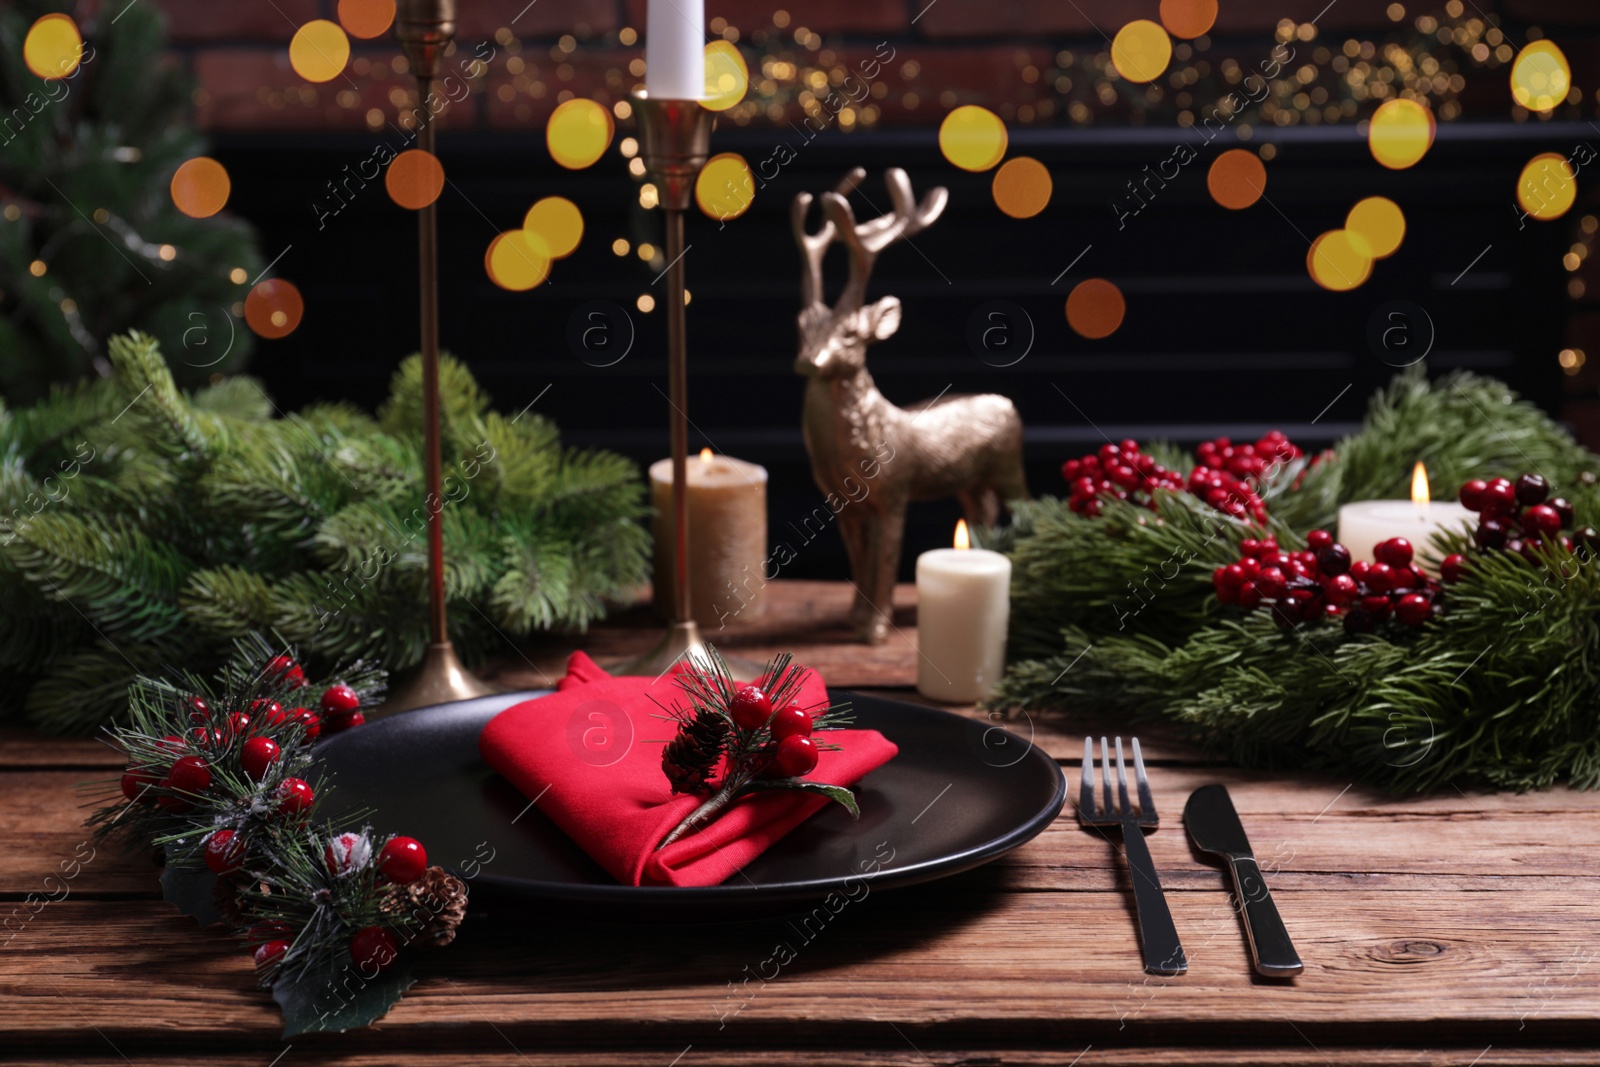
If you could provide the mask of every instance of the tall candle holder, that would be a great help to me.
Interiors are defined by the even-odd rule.
[[[423,387],[424,459],[428,541],[429,644],[418,673],[369,715],[369,719],[426,706],[487,695],[498,690],[466,671],[449,640],[443,553],[443,537],[439,373],[437,231],[436,203],[430,203],[419,211],[419,299]],[[399,0],[393,33],[405,51],[416,82],[421,123],[417,131],[417,148],[435,154],[435,117],[429,105],[439,61],[455,34],[456,0]]]
[[[632,102],[638,125],[641,161],[658,190],[658,203],[664,213],[667,278],[666,312],[668,333],[670,421],[673,477],[672,503],[674,615],[657,645],[643,656],[608,669],[615,675],[660,675],[682,660],[707,664],[706,644],[691,613],[688,552],[688,439],[685,293],[686,289],[684,216],[692,203],[696,179],[708,158],[715,115],[696,100],[654,98],[635,92]],[[762,666],[736,657],[723,657],[734,679],[744,681],[760,677]]]

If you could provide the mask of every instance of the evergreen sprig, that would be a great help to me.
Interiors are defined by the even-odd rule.
[[[1255,533],[1182,494],[1161,493],[1156,514],[1108,501],[1100,518],[1083,518],[1051,498],[1021,505],[1015,530],[994,537],[1013,557],[1012,663],[993,705],[1047,710],[1090,705],[1182,723],[1205,744],[1248,766],[1329,768],[1400,792],[1428,791],[1455,785],[1527,790],[1566,780],[1581,788],[1600,788],[1600,565],[1592,556],[1549,546],[1532,560],[1515,553],[1478,551],[1462,533],[1436,539],[1424,555],[1467,554],[1470,562],[1459,582],[1446,586],[1442,613],[1424,629],[1352,636],[1331,625],[1281,629],[1264,612],[1246,613],[1219,604],[1212,591],[1211,570],[1238,559],[1237,540]],[[1600,463],[1536,408],[1493,380],[1458,373],[1432,383],[1412,371],[1374,398],[1364,426],[1309,468],[1299,487],[1272,495],[1271,531],[1284,549],[1301,547],[1310,528],[1333,528],[1339,505],[1353,500],[1406,497],[1413,463],[1423,459],[1440,498],[1469,478],[1541,473],[1574,504],[1579,526],[1600,520],[1594,473]]]

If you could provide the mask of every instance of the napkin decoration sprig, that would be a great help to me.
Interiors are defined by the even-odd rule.
[[[676,679],[689,705],[667,709],[679,729],[663,750],[662,767],[674,793],[699,795],[707,798],[660,841],[657,850],[702,827],[743,795],[766,790],[793,790],[824,795],[860,817],[855,796],[849,789],[805,779],[818,763],[818,752],[840,747],[818,739],[817,733],[840,728],[852,722],[848,704],[807,707],[799,699],[808,668],[795,665],[789,653],[775,656],[755,684],[737,685],[717,650],[708,646],[706,666],[681,672]]]

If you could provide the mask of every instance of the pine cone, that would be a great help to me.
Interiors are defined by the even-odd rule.
[[[706,791],[708,780],[717,769],[728,730],[727,722],[722,715],[709,708],[700,708],[693,719],[681,723],[677,735],[663,750],[662,767],[675,793],[700,793]]]
[[[406,887],[406,895],[412,906],[412,915],[428,915],[419,936],[422,942],[437,947],[447,946],[456,937],[456,930],[465,917],[467,904],[468,890],[464,882],[438,867],[428,867],[417,880]]]

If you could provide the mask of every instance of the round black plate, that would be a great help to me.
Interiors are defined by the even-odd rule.
[[[377,832],[409,834],[425,842],[431,861],[470,878],[475,889],[588,906],[612,918],[703,917],[817,900],[834,891],[858,891],[864,875],[875,889],[914,884],[964,871],[998,857],[1033,838],[1052,822],[1065,802],[1065,780],[1056,762],[1029,742],[996,726],[935,709],[850,693],[831,694],[853,705],[857,727],[877,729],[900,747],[898,756],[866,777],[857,790],[862,815],[858,822],[836,804],[823,809],[722,885],[707,887],[635,887],[618,884],[508,782],[482,762],[477,743],[481,729],[497,712],[539,694],[525,691],[437,706],[379,720],[330,739],[317,749],[323,767],[334,774],[331,810],[371,809],[370,820]]]

